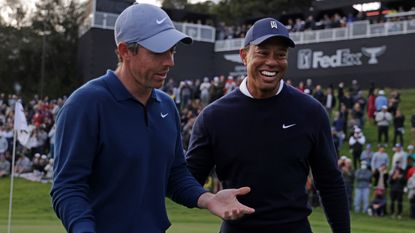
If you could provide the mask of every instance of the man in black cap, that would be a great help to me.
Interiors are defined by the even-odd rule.
[[[238,220],[224,221],[221,228],[221,233],[273,233],[277,232],[306,233],[312,232],[307,216],[312,212],[307,202],[306,181],[311,167],[316,187],[319,191],[328,221],[334,233],[350,233],[349,213],[345,189],[341,174],[338,168],[336,154],[331,135],[329,120],[325,109],[313,98],[284,83],[284,78],[288,64],[288,48],[295,46],[284,25],[272,18],[265,18],[258,21],[248,30],[240,56],[247,69],[247,76],[238,88],[205,108],[198,117],[194,126],[187,155],[188,167],[199,182],[204,183],[211,169],[215,167],[218,177],[225,188],[244,186],[251,186],[251,193],[239,198],[240,202],[255,208],[255,213]]]

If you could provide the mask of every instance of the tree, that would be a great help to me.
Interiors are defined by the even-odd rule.
[[[25,5],[23,0],[5,0],[2,2],[0,2],[0,25],[13,26],[17,28],[27,25],[30,23],[30,17],[28,13],[29,9],[29,7],[26,3]]]
[[[85,6],[76,0],[67,1],[65,0],[43,0],[36,3],[36,8],[29,23],[20,19],[25,19],[28,13],[18,10],[8,22],[19,22],[17,23],[5,23],[5,19],[2,20],[3,24],[0,24],[0,68],[0,78],[1,80],[0,91],[9,93],[13,93],[13,85],[17,82],[23,87],[22,91],[25,96],[29,97],[36,93],[40,93],[42,89],[45,96],[57,97],[70,94],[75,88],[81,84],[81,80],[76,80],[76,58],[79,27],[83,21],[85,16],[84,12]],[[44,72],[42,72],[42,59],[44,62]]]
[[[213,9],[215,5],[216,4],[212,1],[203,1],[205,2],[200,2],[193,4],[189,4],[189,3],[185,5],[185,10],[187,10],[191,12],[200,13],[207,14],[205,13],[211,14],[213,13]]]
[[[21,3],[21,1],[16,1],[6,0],[0,8],[4,11],[0,21],[0,69],[0,81],[1,79],[0,91],[12,94],[15,83],[21,83],[26,79],[30,80],[31,72],[33,72],[32,68],[36,63],[38,59],[36,59],[39,51],[37,49],[39,45],[35,34],[30,29],[27,25],[29,25],[27,9]]]
[[[163,8],[172,9],[184,9],[187,4],[188,4],[188,0],[163,0],[162,2],[162,6]]]
[[[86,5],[74,0],[69,2],[62,0],[45,0],[37,3],[37,10],[33,20],[33,26],[34,30],[39,32],[40,35],[45,37],[46,45],[45,68],[43,84],[44,90],[49,94],[56,97],[61,95],[70,93],[81,84],[82,80],[77,80],[76,71],[76,64],[79,26],[83,23],[85,15],[84,10]],[[42,77],[39,77],[41,82]]]

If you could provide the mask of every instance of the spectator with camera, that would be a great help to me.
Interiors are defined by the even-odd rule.
[[[402,203],[404,191],[406,184],[405,176],[404,171],[401,167],[400,163],[400,159],[394,162],[394,167],[389,176],[388,182],[390,186],[390,202],[391,200],[390,209],[390,213],[394,219],[396,217],[399,219],[403,218],[402,217],[402,211],[403,207]],[[395,212],[395,202],[397,202],[397,212]]]
[[[357,166],[360,165],[360,157],[362,153],[363,147],[366,141],[366,139],[361,130],[359,127],[356,127],[355,126],[353,135],[349,138],[349,146],[350,146],[353,157],[353,166],[355,169],[359,167]]]

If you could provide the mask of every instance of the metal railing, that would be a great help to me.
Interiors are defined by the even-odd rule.
[[[182,23],[174,22],[175,27],[180,31],[192,37],[194,40],[215,43],[215,28],[210,26],[198,24]],[[86,21],[84,25],[83,24],[80,31],[80,35],[83,35],[88,29],[92,28],[98,28],[105,29],[114,30],[115,23],[118,16],[118,14],[109,13],[103,12],[95,12],[95,14],[91,14]]]
[[[368,21],[358,21],[348,24],[348,27],[298,32],[290,33],[290,36],[296,44],[304,44],[353,39],[374,37],[400,34],[415,33],[415,19],[410,20],[400,21],[393,21],[377,24],[372,24]],[[192,37],[194,40],[215,43],[215,51],[228,51],[240,49],[243,45],[243,38],[220,40],[215,41],[215,28],[210,26],[198,24],[194,24],[174,22],[176,28],[186,34]],[[117,16],[117,14],[101,12],[95,12],[95,14],[90,16],[80,30],[80,35],[83,35],[90,27],[113,30]]]
[[[368,21],[358,21],[351,23],[346,28],[339,28],[318,30],[290,33],[290,38],[297,44],[303,44],[314,43],[343,40],[384,36],[402,34],[415,33],[415,19],[402,21],[394,21],[377,24],[372,24]],[[243,44],[243,39],[240,38],[236,39],[218,40],[215,44],[215,52],[237,50],[241,48]]]

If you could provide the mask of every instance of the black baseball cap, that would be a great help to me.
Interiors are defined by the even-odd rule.
[[[265,18],[257,21],[254,24],[248,31],[246,34],[244,42],[244,47],[251,45],[257,45],[272,37],[278,37],[284,39],[287,43],[289,47],[295,47],[294,41],[289,37],[289,33],[286,27],[281,23],[277,20],[272,18]]]

